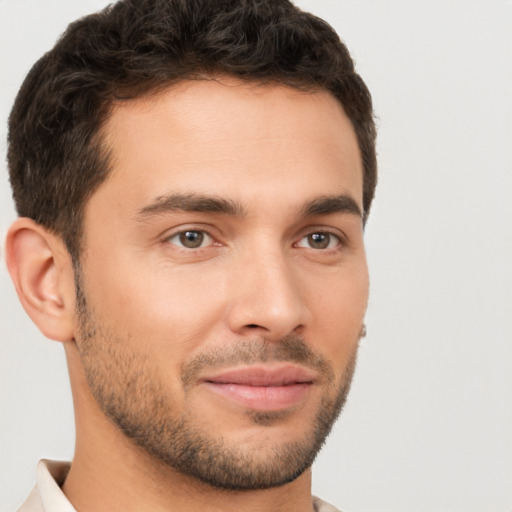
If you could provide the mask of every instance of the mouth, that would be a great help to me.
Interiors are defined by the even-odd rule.
[[[290,364],[280,364],[271,366],[265,365],[248,366],[231,369],[212,375],[207,375],[201,379],[201,384],[211,391],[229,401],[249,409],[257,411],[278,411],[290,408],[298,405],[305,400],[316,380],[315,374],[310,371],[298,366]]]

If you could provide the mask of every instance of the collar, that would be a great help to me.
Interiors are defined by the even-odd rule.
[[[37,464],[37,487],[44,511],[47,512],[76,512],[75,508],[71,504],[62,491],[60,486],[63,484],[70,467],[70,462],[54,461],[43,459]]]

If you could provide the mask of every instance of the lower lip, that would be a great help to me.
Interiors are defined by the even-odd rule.
[[[300,383],[283,386],[254,386],[226,383],[204,382],[209,389],[218,394],[249,409],[260,411],[276,411],[286,409],[296,405],[302,402],[311,388],[312,384],[308,383]]]

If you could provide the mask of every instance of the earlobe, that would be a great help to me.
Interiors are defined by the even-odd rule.
[[[68,341],[73,339],[74,311],[74,289],[72,264],[63,242],[59,238],[28,218],[19,218],[14,222],[9,230],[6,241],[6,257],[8,269],[15,286],[18,296],[26,312],[46,337],[58,341]]]

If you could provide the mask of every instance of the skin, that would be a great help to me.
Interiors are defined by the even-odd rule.
[[[84,223],[85,244],[80,264],[89,317],[85,324],[76,313],[73,267],[60,239],[24,218],[17,221],[8,235],[8,265],[25,308],[46,335],[65,343],[73,393],[77,431],[75,456],[63,490],[78,511],[145,510],[157,511],[234,510],[311,511],[311,469],[284,486],[240,492],[220,490],[174,470],[126,437],[104,413],[90,389],[92,360],[100,373],[109,368],[105,347],[136,356],[149,370],[145,378],[154,380],[172,405],[173,416],[189,418],[216,439],[262,463],[286,442],[302,443],[311,430],[323,399],[332,399],[342,385],[349,384],[368,298],[368,278],[361,217],[351,206],[304,213],[304,205],[338,196],[362,210],[362,164],[354,131],[339,102],[327,92],[303,93],[284,86],[256,86],[225,78],[213,81],[183,82],[159,94],[116,104],[104,129],[104,137],[112,152],[112,173],[86,204]],[[180,376],[188,363],[205,354],[236,352],[241,346],[268,346],[271,354],[288,336],[300,338],[333,372],[330,381],[319,374],[300,400],[279,410],[270,422],[256,422],[247,407],[214,393],[196,378],[185,384]],[[168,207],[162,199],[181,194],[219,198],[237,206],[236,212],[190,211]],[[200,248],[182,247],[179,236],[185,229],[209,233]],[[311,233],[329,233],[328,248],[311,247]],[[110,382],[114,393],[122,394],[122,371]]]

